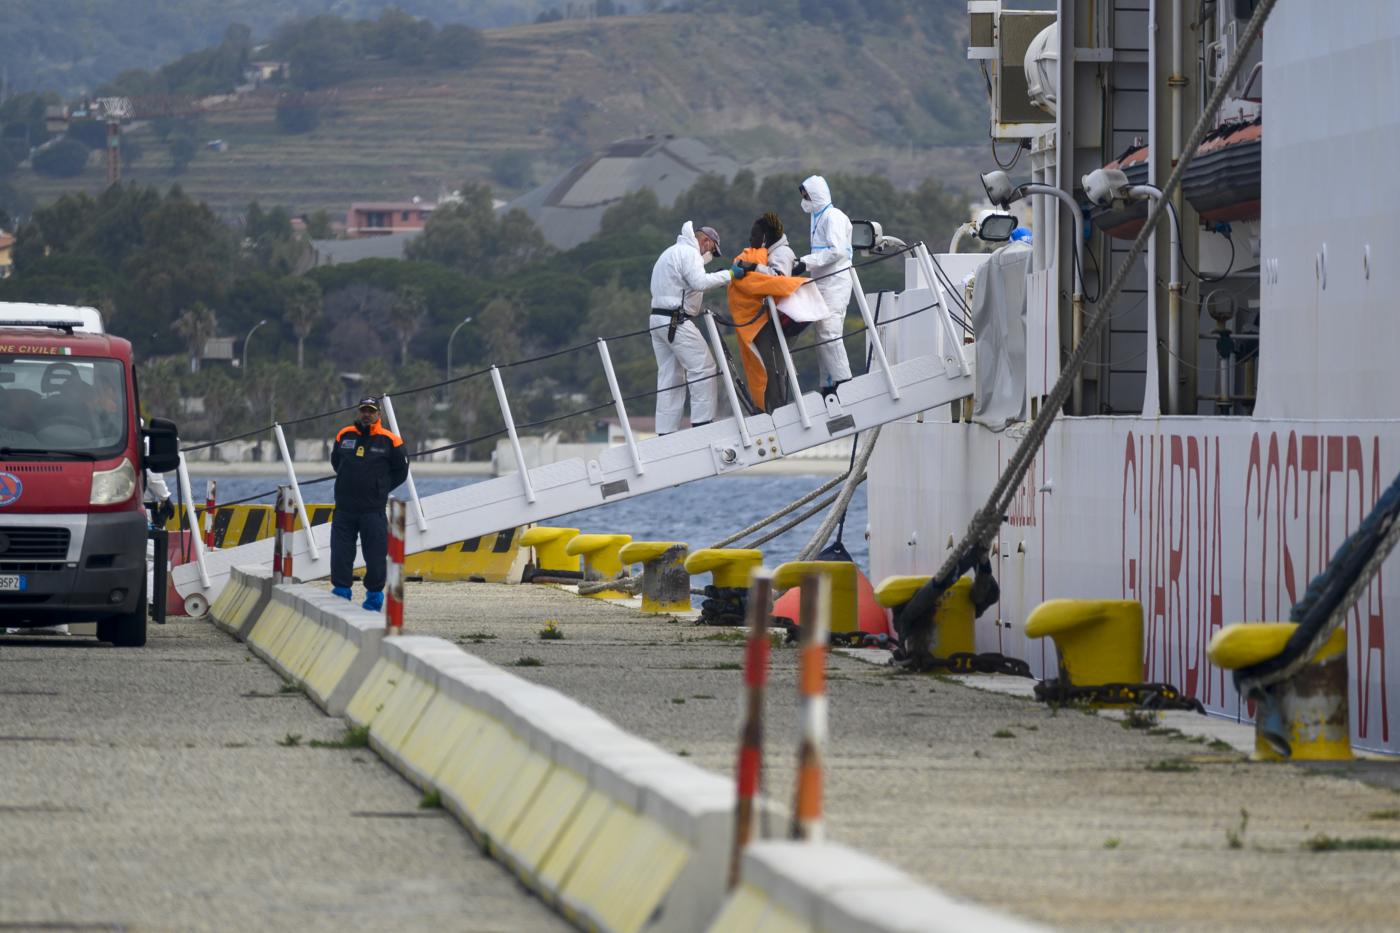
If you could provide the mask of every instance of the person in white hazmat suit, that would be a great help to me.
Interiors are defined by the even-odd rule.
[[[827,306],[830,316],[813,324],[816,340],[820,342],[817,351],[821,390],[825,392],[852,378],[844,342],[838,339],[844,332],[844,321],[852,290],[852,278],[843,272],[852,266],[852,225],[847,215],[833,204],[829,186],[821,175],[811,175],[800,185],[802,211],[811,215],[811,252],[800,259],[792,274],[811,276]]]
[[[704,264],[721,254],[719,235],[712,227],[701,227],[697,233],[691,221],[685,222],[675,244],[663,251],[654,265],[651,278],[651,339],[657,363],[656,431],[659,436],[679,430],[689,385],[692,427],[709,423],[715,418],[717,369],[705,337],[694,318],[702,311],[702,293],[743,276],[746,270],[738,267],[707,273]]]

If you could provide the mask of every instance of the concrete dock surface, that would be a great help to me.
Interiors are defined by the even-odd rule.
[[[152,626],[150,643],[143,649],[116,649],[87,640],[34,636],[0,638],[0,930],[561,930],[569,927],[496,863],[485,857],[445,809],[420,808],[421,794],[364,747],[311,747],[311,742],[340,743],[346,734],[344,721],[327,717],[237,642],[205,623],[173,618],[168,626]]]
[[[1400,762],[1346,764],[1322,769],[1248,762],[1238,751],[1074,709],[1052,710],[1029,700],[972,689],[940,676],[908,675],[836,655],[829,661],[830,735],[826,751],[826,808],[828,837],[878,856],[954,896],[1065,929],[1393,929],[1400,908],[1400,795],[1388,787]],[[409,584],[406,632],[441,636],[488,660],[575,698],[635,733],[720,774],[733,774],[737,746],[743,636],[739,630],[694,626],[550,587],[477,584]],[[764,792],[790,804],[797,744],[796,649],[775,649],[767,706]],[[548,622],[555,622],[562,639],[540,638]]]

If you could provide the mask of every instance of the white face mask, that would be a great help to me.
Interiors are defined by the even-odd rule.
[[[701,254],[703,263],[707,264],[714,258],[714,254],[710,251],[706,251]]]
[[[815,207],[814,202],[805,198],[801,202],[801,208],[803,212],[809,214],[813,212]]]

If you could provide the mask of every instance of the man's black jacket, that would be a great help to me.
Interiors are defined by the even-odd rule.
[[[402,439],[376,422],[366,430],[354,423],[342,429],[336,434],[330,462],[336,474],[334,493],[337,510],[349,513],[382,512],[385,508],[388,494],[406,479],[409,467]]]

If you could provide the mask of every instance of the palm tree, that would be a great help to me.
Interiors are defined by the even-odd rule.
[[[190,359],[190,371],[196,374],[199,370],[199,362],[207,342],[217,331],[217,320],[216,313],[201,302],[196,302],[193,306],[180,315],[173,326],[174,332],[185,340]]]
[[[419,329],[427,309],[426,296],[421,288],[411,285],[401,285],[395,293],[390,310],[390,322],[400,342],[400,365],[408,365],[408,343]]]
[[[304,368],[304,342],[324,313],[321,290],[315,282],[300,277],[288,280],[284,286],[284,299],[283,318],[292,329],[297,340],[297,365],[299,369]]]

